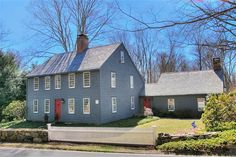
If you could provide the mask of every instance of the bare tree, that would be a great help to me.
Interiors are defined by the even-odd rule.
[[[29,27],[36,32],[37,38],[39,34],[42,38],[40,48],[44,48],[39,51],[41,57],[46,54],[50,49],[56,47],[60,47],[66,52],[72,51],[75,47],[75,43],[76,35],[82,33],[86,33],[93,40],[99,37],[100,33],[104,33],[105,26],[109,23],[112,16],[110,10],[106,11],[107,6],[104,1],[98,0],[53,0],[49,1],[43,0],[41,1],[33,1],[31,5],[32,9],[31,11],[34,17],[34,21]]]

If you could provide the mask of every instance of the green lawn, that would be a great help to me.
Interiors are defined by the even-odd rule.
[[[170,133],[175,134],[192,133],[193,131],[191,128],[191,124],[194,120],[195,121],[197,126],[196,133],[200,133],[204,131],[204,126],[200,119],[179,119],[163,118],[159,119],[158,117],[134,117],[129,119],[121,120],[101,125],[97,125],[79,124],[59,123],[55,125],[58,126],[86,126],[107,127],[132,127],[145,128],[149,128],[153,126],[154,126],[158,127],[156,129],[157,133]],[[8,122],[4,123],[0,123],[0,128],[46,128],[46,124],[42,122],[31,122],[19,120],[17,121]]]
[[[138,126],[136,127],[145,128],[150,127],[155,125],[156,127],[157,133],[168,133],[175,134],[192,133],[193,131],[191,124],[194,120],[195,121],[197,126],[196,133],[200,133],[205,131],[204,126],[204,125],[201,120],[197,119],[183,119],[165,118],[160,118],[162,119],[158,120],[148,123]]]
[[[16,120],[14,121],[2,123],[0,123],[0,128],[46,128],[46,124],[42,122],[32,122],[20,120]]]

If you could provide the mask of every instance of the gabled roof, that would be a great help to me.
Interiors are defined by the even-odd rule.
[[[43,64],[38,66],[30,72],[27,76],[27,77],[40,76],[45,75],[56,74],[74,72],[80,71],[91,70],[99,69],[103,64],[111,55],[121,44],[122,43],[115,43],[117,44],[113,44],[104,46],[100,46],[92,48],[87,49],[85,52],[80,53],[74,52],[57,54],[53,56]]]
[[[219,93],[223,92],[223,83],[213,70],[209,70],[205,71],[195,71],[187,72],[167,73],[162,73],[159,79],[157,84],[145,84],[145,91],[143,92],[143,96],[164,96],[185,95],[202,94]]]

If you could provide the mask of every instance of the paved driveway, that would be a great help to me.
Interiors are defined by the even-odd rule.
[[[173,157],[178,155],[171,155],[153,154],[134,154],[116,153],[110,153],[92,152],[87,152],[73,151],[69,151],[51,150],[46,150],[32,149],[14,148],[1,148],[0,146],[0,157]],[[200,157],[199,155],[198,157]]]

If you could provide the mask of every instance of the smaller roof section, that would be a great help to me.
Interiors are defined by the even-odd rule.
[[[164,96],[185,95],[205,94],[218,93],[222,93],[223,91],[223,83],[213,70],[209,70],[205,71],[197,71],[185,72],[167,73],[162,73],[159,79],[157,84],[145,84],[145,89],[143,93],[143,96]]]

